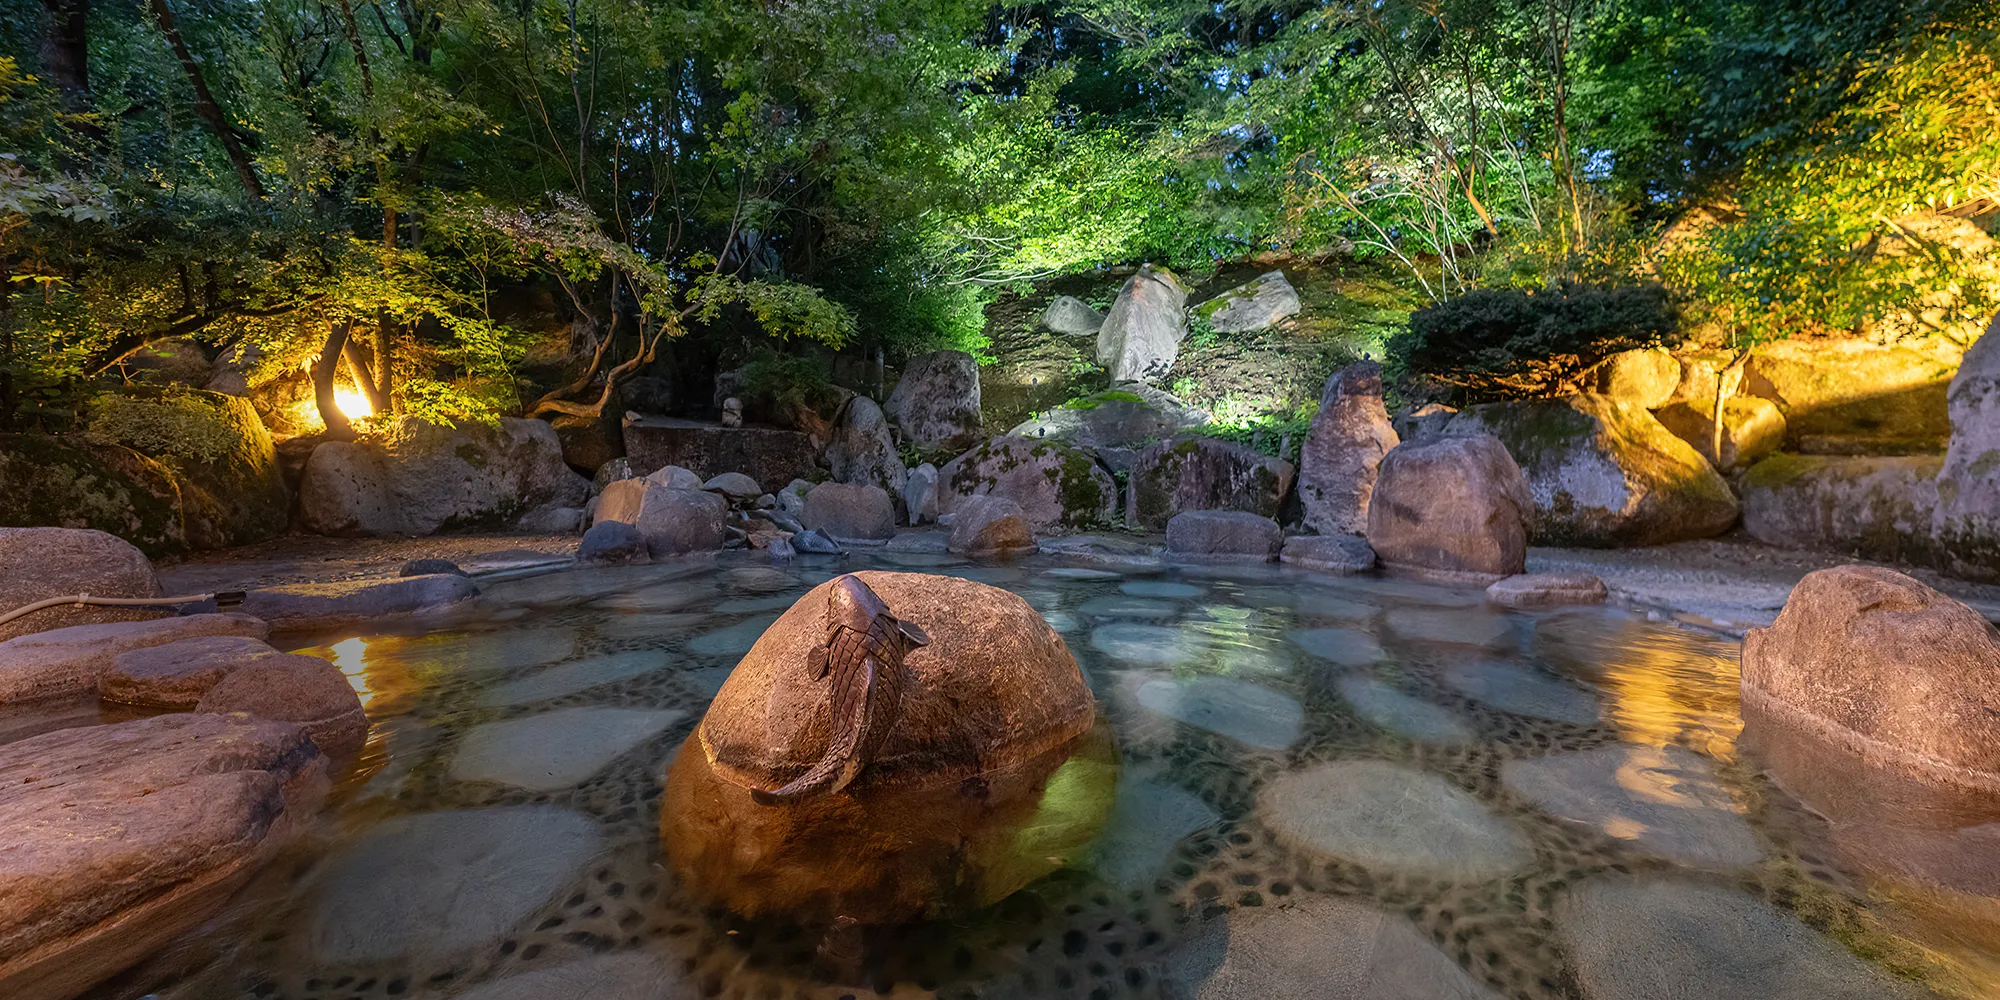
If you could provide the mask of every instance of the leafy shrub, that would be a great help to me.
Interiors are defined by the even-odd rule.
[[[843,393],[831,380],[829,368],[822,360],[811,357],[766,351],[758,354],[743,366],[741,390],[745,404],[757,412],[778,415],[782,421],[803,411],[830,416],[843,402]]]
[[[84,437],[94,443],[126,446],[147,456],[195,462],[213,462],[228,456],[240,446],[245,434],[225,411],[189,391],[168,391],[153,395],[102,394],[90,404],[91,417]]]
[[[1416,311],[1407,330],[1390,339],[1386,349],[1397,374],[1445,387],[1452,401],[1465,403],[1549,395],[1576,390],[1580,375],[1611,354],[1630,349],[1674,343],[1679,340],[1678,315],[1664,286],[1649,284],[1610,287],[1566,283],[1534,291],[1506,288],[1483,289]]]

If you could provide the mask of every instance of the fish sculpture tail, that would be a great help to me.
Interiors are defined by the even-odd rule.
[[[873,591],[852,575],[839,578],[829,601],[827,638],[808,654],[808,674],[815,679],[830,679],[829,740],[824,754],[804,775],[774,790],[752,790],[753,799],[763,805],[840,792],[857,777],[899,719],[903,682],[903,656],[911,649],[931,641],[921,628],[896,618]]]

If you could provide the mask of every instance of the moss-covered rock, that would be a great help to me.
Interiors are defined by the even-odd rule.
[[[89,528],[127,540],[151,557],[182,552],[189,547],[181,510],[181,480],[170,468],[122,446],[94,444],[80,438],[0,433],[0,526]]]
[[[589,482],[565,465],[556,431],[543,421],[505,418],[492,427],[472,424],[453,428],[406,417],[357,442],[325,442],[313,450],[300,486],[301,522],[310,530],[329,535],[430,534],[447,529],[504,527],[537,508],[581,506],[589,493]]]
[[[1006,436],[993,438],[973,447],[940,470],[939,512],[952,513],[965,498],[990,494],[1002,495],[1020,504],[1028,521],[1039,531],[1061,528],[1078,528],[1110,523],[1115,516],[1117,488],[1109,473],[1099,466],[1090,451],[1059,441]]]
[[[1125,383],[1076,399],[1056,408],[1039,414],[1009,430],[1011,436],[1055,440],[1095,450],[1111,469],[1127,469],[1142,449],[1196,427],[1210,423],[1210,415],[1157,388],[1138,383]]]
[[[94,400],[87,438],[101,445],[121,445],[153,458],[176,472],[182,482],[180,503],[189,546],[199,549],[228,547],[266,540],[284,532],[289,520],[290,496],[279,468],[274,440],[249,399],[201,390],[133,389]]]
[[[1638,405],[1596,394],[1582,394],[1562,399],[1488,404],[1470,408],[1452,419],[1447,434],[1490,434],[1500,439],[1524,473],[1534,505],[1531,527],[1537,543],[1597,547],[1648,545],[1718,535],[1735,523],[1739,504],[1726,483],[1701,455]]]
[[[1155,445],[1140,454],[1132,466],[1126,510],[1127,526],[1158,530],[1183,511],[1240,511],[1275,519],[1294,478],[1293,465],[1243,446],[1213,438],[1191,436]]]
[[[1780,454],[1749,468],[1741,483],[1745,532],[1765,544],[1834,552],[1873,559],[1928,563],[1934,555],[1930,529],[1938,498],[1937,476],[1944,461],[1936,456],[1900,457],[1841,457]]]

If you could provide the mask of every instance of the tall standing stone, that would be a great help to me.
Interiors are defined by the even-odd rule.
[[[942,350],[910,359],[883,409],[896,422],[907,439],[921,448],[966,448],[980,439],[982,426],[980,384],[977,359],[963,351]]]
[[[826,450],[826,457],[834,480],[841,483],[877,486],[892,494],[901,494],[907,474],[891,437],[887,418],[880,406],[867,397],[857,396],[844,407],[834,425]]]
[[[1112,381],[1158,382],[1170,370],[1177,356],[1178,348],[1187,335],[1186,289],[1171,271],[1147,265],[1125,283],[1097,335],[1097,361],[1109,370]]]
[[[1369,504],[1383,456],[1400,442],[1384,406],[1380,364],[1366,360],[1346,367],[1327,378],[1320,399],[1320,406],[1302,450],[1298,487],[1307,526],[1321,534],[1358,534],[1366,531]]]
[[[1950,386],[1948,401],[1952,432],[1943,467],[1937,479],[1939,502],[1935,513],[1934,532],[1947,569],[1958,575],[1986,579],[2000,577],[2000,316],[1966,353]]]
[[[1368,511],[1368,539],[1384,568],[1431,579],[1488,584],[1523,571],[1533,502],[1519,467],[1499,440],[1489,435],[1443,437],[1392,449],[1381,464],[1376,490]]]

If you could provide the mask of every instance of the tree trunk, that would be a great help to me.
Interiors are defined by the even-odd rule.
[[[93,107],[88,68],[88,25],[90,9],[89,0],[42,0],[48,19],[48,29],[40,41],[40,57],[55,86],[64,111],[72,115],[87,114]]]
[[[239,133],[231,126],[207,85],[205,78],[178,30],[174,15],[166,0],[150,0],[151,10],[195,94],[195,110],[220,140],[246,192],[253,201],[263,201],[265,194]]]
[[[328,337],[311,370],[311,378],[317,410],[325,427],[324,440],[352,441],[357,436],[350,421],[338,407],[335,378],[350,332],[350,322],[344,320],[331,324]]]
[[[1741,384],[1749,355],[1749,348],[1738,351],[1730,363],[1718,372],[1712,426],[1710,455],[1718,472],[1724,472],[1722,457],[1722,452],[1725,435],[1725,408],[1727,401],[1735,395]]]

